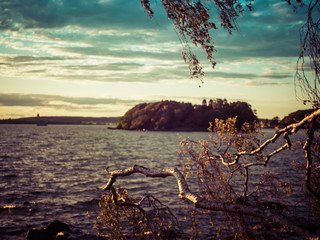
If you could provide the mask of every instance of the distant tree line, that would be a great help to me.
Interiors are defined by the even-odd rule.
[[[157,131],[176,130],[200,130],[198,131],[206,130],[209,126],[209,122],[214,122],[215,118],[224,119],[237,116],[237,127],[241,127],[244,122],[251,123],[258,119],[255,112],[248,103],[239,101],[230,103],[225,99],[215,99],[208,102],[204,99],[201,105],[193,105],[190,103],[171,101],[163,101],[152,103],[142,103],[137,105],[131,109],[121,118],[117,127],[119,129],[136,130],[153,130]]]
[[[291,113],[287,116],[282,119],[281,123],[286,126],[290,124],[296,123],[301,121],[304,118],[309,115],[316,110],[314,109],[308,109],[306,110],[299,110]]]
[[[67,125],[101,125],[118,124],[119,120],[119,117],[70,117],[64,116],[66,117],[53,116],[49,117],[48,116],[44,117],[41,117],[41,120],[45,122],[50,125],[56,124]],[[28,117],[26,118],[8,119],[4,119],[0,120],[0,124],[36,124],[37,122],[37,118],[35,117]]]

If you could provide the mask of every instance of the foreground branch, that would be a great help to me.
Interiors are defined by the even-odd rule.
[[[290,222],[290,221],[273,210],[269,209],[265,209],[253,206],[247,205],[230,203],[226,202],[221,202],[211,201],[201,198],[196,194],[190,191],[186,180],[181,172],[176,168],[165,169],[158,171],[156,171],[137,165],[132,166],[132,167],[120,170],[108,171],[110,178],[106,186],[102,187],[101,190],[109,190],[113,192],[113,185],[115,182],[117,177],[124,177],[129,176],[135,173],[140,173],[148,177],[157,178],[165,178],[171,176],[175,177],[178,185],[180,198],[188,200],[192,202],[196,208],[209,210],[216,211],[220,211],[238,214],[243,214],[251,216],[258,217],[271,222],[276,223],[288,229],[305,238],[312,238],[311,234]]]
[[[314,112],[303,119],[300,122],[292,124],[289,125],[284,128],[277,131],[272,138],[267,139],[265,142],[255,149],[249,152],[245,151],[237,153],[234,161],[233,162],[228,164],[228,166],[237,164],[238,162],[240,157],[245,155],[252,156],[263,151],[269,144],[276,142],[278,138],[282,135],[286,142],[285,144],[272,152],[272,153],[268,154],[265,160],[264,164],[266,165],[271,157],[284,150],[291,147],[291,142],[289,136],[290,135],[296,133],[301,129],[307,125],[307,124],[317,120],[320,116],[320,109],[314,111]],[[312,135],[315,132],[313,131]]]
[[[247,205],[239,203],[223,202],[205,199],[190,191],[188,184],[183,174],[176,168],[165,169],[157,171],[138,165],[131,166],[132,167],[120,170],[107,171],[110,176],[108,183],[100,189],[104,191],[109,190],[113,196],[113,202],[118,205],[123,205],[140,208],[140,202],[136,203],[128,202],[119,202],[117,198],[117,194],[113,185],[118,177],[126,177],[136,173],[139,173],[152,178],[164,178],[172,176],[175,177],[178,186],[180,198],[192,202],[196,208],[214,211],[220,211],[228,213],[240,214],[257,217],[270,222],[278,224],[290,231],[292,231],[304,238],[312,238],[313,236],[309,233],[290,221],[284,216],[274,210],[252,205]],[[289,136],[297,132],[311,123],[309,127],[308,135],[304,146],[305,156],[307,161],[306,174],[306,184],[307,188],[312,194],[317,196],[311,186],[312,165],[311,146],[314,138],[313,137],[318,127],[316,124],[320,115],[320,109],[318,109],[298,123],[292,124],[276,132],[274,136],[266,141],[255,149],[251,151],[237,152],[234,162],[230,163],[224,162],[223,156],[218,156],[223,164],[229,166],[237,163],[240,157],[246,155],[254,155],[261,152],[270,144],[276,142],[278,138],[282,135],[286,141],[284,145],[269,153],[264,161],[260,163],[254,163],[243,165],[246,171],[246,186],[248,183],[248,168],[252,165],[266,165],[271,157],[286,149],[291,147],[291,141]],[[189,153],[192,157],[196,158],[190,151]],[[208,156],[215,158],[213,154]],[[245,198],[247,189],[245,188]]]

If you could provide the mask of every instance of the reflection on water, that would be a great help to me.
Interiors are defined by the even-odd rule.
[[[95,235],[96,231],[92,227],[95,220],[95,214],[87,214],[96,210],[101,192],[96,188],[104,185],[108,179],[104,171],[106,167],[113,169],[130,167],[134,164],[138,164],[153,168],[165,168],[179,166],[178,155],[180,136],[196,139],[206,137],[209,133],[197,132],[152,132],[120,131],[108,130],[106,126],[76,126],[52,125],[42,128],[31,125],[0,125],[0,207],[0,239],[22,239],[28,229],[35,227],[42,227],[53,220],[57,219],[82,229],[83,234]],[[135,175],[128,178],[119,180],[116,184],[128,187],[135,196],[144,193],[154,194],[171,207],[178,207],[180,202],[178,197],[176,183],[169,178],[163,179],[148,179],[139,175]],[[294,156],[288,151],[281,155],[281,161],[277,161],[275,168],[286,178],[291,178],[292,174],[288,170],[293,157],[303,160],[303,153],[298,151]],[[267,129],[266,134],[271,136],[274,132]],[[300,181],[292,180],[300,189]]]

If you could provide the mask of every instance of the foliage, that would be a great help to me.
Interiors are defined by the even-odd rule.
[[[241,1],[236,0],[234,1],[225,1],[215,0],[209,1],[177,0],[161,0],[162,4],[166,12],[168,17],[173,23],[178,33],[183,46],[182,55],[183,59],[189,66],[191,77],[200,78],[204,75],[198,59],[192,51],[190,47],[188,37],[196,47],[199,44],[206,53],[207,57],[213,68],[215,67],[216,63],[213,59],[213,54],[215,50],[214,43],[211,37],[212,32],[209,30],[213,30],[217,29],[217,24],[211,21],[210,20],[210,7],[207,3],[212,3],[215,7],[220,21],[220,25],[231,34],[232,30],[237,29],[236,19],[243,13],[245,8],[252,9],[252,4],[253,0]],[[141,0],[142,5],[148,13],[151,18],[154,14],[150,7],[150,0]]]
[[[281,124],[287,125],[299,122],[300,121],[308,115],[315,111],[314,109],[311,109],[307,110],[300,110],[290,113],[289,115],[284,117],[281,122],[283,123]]]
[[[252,127],[248,124],[243,125],[240,132],[236,126],[236,117],[225,120],[216,119],[215,124],[211,123],[209,129],[212,133],[208,141],[203,139],[196,142],[186,138],[181,144],[181,148],[179,154],[182,165],[183,173],[197,183],[201,197],[213,202],[230,203],[238,203],[259,206],[263,207],[273,203],[279,206],[276,202],[280,202],[284,203],[283,199],[292,192],[291,184],[280,179],[278,175],[269,171],[264,171],[265,162],[262,154],[258,153],[252,156],[246,156],[235,162],[236,157],[239,152],[250,152],[257,148],[260,144],[260,137],[264,135],[261,130],[261,124],[255,123]],[[212,226],[217,233],[230,235],[233,231],[233,238],[253,239],[257,231],[253,230],[255,227],[250,218],[235,214],[225,212],[223,216],[224,220],[218,219],[211,212],[205,209],[200,214],[206,214],[209,219]],[[199,236],[199,228],[193,228],[193,232],[194,236]],[[190,221],[195,221],[193,215]],[[256,171],[259,166],[261,171]],[[243,224],[234,224],[239,222]]]
[[[184,60],[189,66],[191,78],[198,78],[203,82],[202,77],[204,74],[198,58],[191,49],[189,42],[190,40],[196,46],[200,45],[206,54],[207,58],[214,68],[216,64],[213,57],[215,50],[215,45],[212,37],[220,22],[220,26],[226,30],[231,34],[234,30],[238,31],[237,19],[245,13],[245,9],[252,11],[256,0],[235,0],[231,1],[227,0],[160,0],[169,18],[176,29],[183,48],[182,52],[182,56]],[[293,1],[289,0],[283,0],[293,7],[293,11],[296,11],[298,7],[303,8],[307,3],[307,19],[300,31],[300,53],[297,57],[297,64],[295,77],[297,84],[301,90],[303,102],[309,102],[314,106],[319,107],[319,89],[320,79],[319,75],[320,69],[319,60],[320,54],[319,50],[320,46],[320,40],[319,36],[320,28],[319,0],[312,0],[308,1],[298,0]],[[151,18],[154,14],[150,6],[150,0],[141,0],[141,4],[148,13]],[[219,16],[215,22],[212,21],[211,15]],[[211,10],[217,10],[212,15]]]
[[[268,234],[275,238],[286,238],[292,235],[291,231],[303,238],[309,238],[313,236],[309,231],[300,225],[303,217],[299,215],[299,221],[291,222],[289,218],[295,217],[295,211],[291,211],[286,207],[290,197],[295,195],[292,184],[282,177],[282,172],[276,172],[267,166],[278,165],[277,161],[271,160],[274,156],[294,145],[291,141],[289,136],[310,123],[313,127],[309,131],[318,129],[317,120],[320,116],[320,109],[300,121],[277,131],[273,137],[261,143],[262,132],[260,124],[256,123],[252,125],[245,123],[240,130],[236,125],[236,117],[225,120],[216,119],[214,123],[210,123],[210,134],[208,140],[202,139],[195,141],[188,138],[182,141],[179,153],[182,170],[174,169],[164,169],[156,171],[137,165],[127,169],[109,171],[110,178],[106,186],[101,190],[110,190],[115,197],[114,184],[119,176],[124,177],[136,173],[141,173],[148,177],[155,177],[162,178],[172,176],[176,178],[178,185],[180,198],[190,200],[195,205],[189,207],[187,217],[190,217],[192,234],[194,239],[200,239],[204,223],[210,223],[213,228],[209,231],[218,238],[231,237],[235,239],[260,239]],[[307,160],[304,186],[311,198],[315,213],[319,213],[319,168],[320,164],[318,155],[319,143],[309,138],[316,132],[309,132],[304,145]],[[286,142],[275,149],[265,147],[272,146],[282,134]],[[136,203],[129,202],[126,206],[133,208],[142,207],[140,202]],[[197,194],[190,190],[189,185],[197,189]],[[117,205],[117,200],[110,203]]]
[[[114,195],[109,192],[109,193],[102,195],[99,204],[101,210],[97,218],[95,225],[99,232],[99,236],[108,239],[126,239],[130,238],[139,239],[165,239],[179,232],[176,219],[171,212],[169,208],[164,205],[158,200],[151,196],[147,196],[140,200],[139,204],[135,204],[135,200],[133,198],[129,197],[126,190],[121,188],[119,189],[114,189],[114,192],[117,196],[117,200],[114,199]],[[144,209],[150,208],[148,212]]]
[[[242,124],[246,122],[251,123],[257,120],[257,118],[252,110],[250,105],[245,102],[238,102],[228,103],[227,100],[215,99],[217,100],[210,100],[208,106],[205,101],[201,106],[197,105],[194,106],[190,103],[181,103],[173,101],[164,101],[148,104],[144,103],[137,105],[131,109],[121,118],[117,128],[121,129],[138,130],[206,130],[209,126],[209,121],[214,121],[215,118],[224,119],[236,116],[238,117],[237,127],[241,127]]]

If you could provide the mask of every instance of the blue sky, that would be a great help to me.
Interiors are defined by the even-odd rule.
[[[299,35],[298,31],[306,20],[305,9],[299,9],[297,13],[285,2],[280,0],[256,1],[253,12],[247,12],[239,20],[239,31],[230,35],[221,28],[212,32],[216,50],[214,58],[217,63],[216,69],[212,69],[200,49],[194,48],[205,71],[204,84],[190,78],[188,66],[184,62],[181,56],[182,47],[174,28],[166,16],[159,0],[151,0],[151,6],[155,13],[153,18],[149,19],[139,0],[1,0],[0,5],[0,118],[13,118],[39,115],[54,116],[99,116],[104,117],[121,116],[128,110],[138,103],[165,100],[173,100],[201,104],[203,99],[226,98],[229,102],[238,101],[247,101],[257,112],[259,118],[283,117],[291,112],[308,107],[303,105],[296,97],[294,83],[295,66],[299,52]]]

